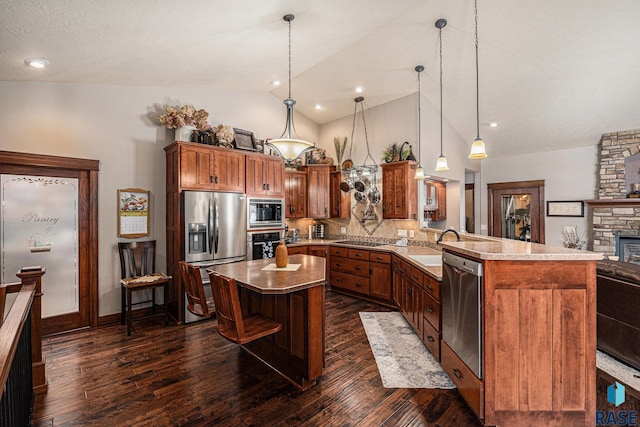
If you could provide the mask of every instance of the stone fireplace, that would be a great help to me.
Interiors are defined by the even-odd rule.
[[[632,192],[632,184],[640,182],[640,129],[603,134],[600,143],[599,163],[600,167],[597,183],[598,199],[586,201],[592,207],[593,239],[593,251],[600,252],[608,256],[615,256],[626,257],[628,262],[631,253],[634,263],[640,264],[640,198],[630,198],[626,197]]]

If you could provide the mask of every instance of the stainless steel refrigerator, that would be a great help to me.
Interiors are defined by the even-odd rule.
[[[203,282],[208,283],[206,268],[212,265],[246,260],[246,195],[236,193],[222,193],[203,191],[183,191],[184,243],[184,260],[195,265],[200,265]],[[185,323],[200,320],[197,316],[191,314],[186,308],[186,296],[185,299]],[[205,286],[205,291],[210,292],[209,286]]]

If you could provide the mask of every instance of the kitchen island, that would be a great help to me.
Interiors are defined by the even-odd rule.
[[[301,390],[306,390],[314,385],[317,379],[322,373],[324,362],[325,282],[325,260],[319,257],[304,255],[290,255],[289,266],[300,264],[296,271],[263,270],[276,263],[274,259],[257,260],[212,266],[209,270],[234,279],[239,286],[240,303],[244,314],[258,313],[281,323],[283,327],[280,332],[243,345],[245,350],[272,368]]]
[[[503,239],[498,241],[442,242],[443,251],[480,263],[482,268],[480,291],[480,339],[482,374],[479,379],[452,348],[456,335],[448,334],[443,320],[442,365],[472,408],[485,425],[515,426],[525,425],[568,426],[592,425],[595,419],[596,387],[596,261],[603,256],[597,253]],[[460,274],[445,262],[443,266],[442,299],[442,317],[458,315],[455,298],[447,299],[449,283],[460,282]],[[447,342],[447,336],[453,336],[452,342]]]

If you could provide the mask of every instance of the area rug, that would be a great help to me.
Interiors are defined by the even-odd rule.
[[[637,370],[617,360],[611,356],[597,349],[596,358],[596,366],[621,382],[634,389],[640,391],[640,371]]]
[[[360,316],[379,370],[384,388],[428,388],[451,389],[456,387],[435,359],[429,352],[410,326],[399,312],[359,312]]]

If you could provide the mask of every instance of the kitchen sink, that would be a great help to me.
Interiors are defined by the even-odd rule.
[[[426,266],[442,266],[442,255],[409,255],[410,258]]]

